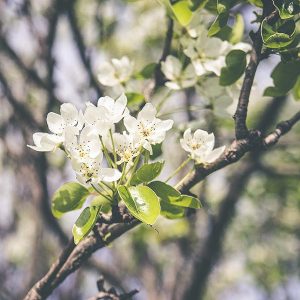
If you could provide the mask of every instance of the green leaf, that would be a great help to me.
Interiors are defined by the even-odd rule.
[[[162,155],[162,144],[163,143],[159,144],[152,145],[152,152],[154,152],[150,155],[150,159],[153,160],[157,158]]]
[[[165,202],[172,205],[189,208],[194,208],[196,209],[201,207],[201,203],[200,202],[197,198],[186,195],[181,195],[180,192],[171,186],[163,182],[159,181],[155,181],[153,182],[152,182],[148,185],[156,194],[161,200],[161,203]]]
[[[244,31],[244,20],[242,15],[241,14],[237,14],[236,17],[234,26],[233,26],[231,34],[230,39],[229,41],[233,44],[240,43],[243,37]]]
[[[164,165],[164,162],[154,162],[156,163],[145,164],[139,169],[136,172],[131,180],[130,184],[133,185],[137,185],[143,183],[147,183],[151,181],[157,177],[161,172],[162,169]]]
[[[208,36],[211,37],[215,35],[219,32],[220,32],[223,27],[227,25],[228,17],[229,19],[229,14],[228,12],[224,12],[224,13],[219,14],[210,27],[208,31]]]
[[[271,75],[273,79],[274,86],[272,87],[268,87],[264,92],[264,96],[276,97],[277,96],[283,96],[287,94],[293,87],[296,83],[297,80],[300,75],[300,61],[298,60],[299,61],[280,62],[274,69]]]
[[[184,217],[185,209],[186,208],[184,208],[170,204],[167,202],[162,201],[161,204],[161,215],[169,219],[176,219]]]
[[[299,0],[272,0],[274,5],[277,9],[279,13],[281,19],[289,19],[294,17],[294,15],[298,14],[300,11],[300,4]]]
[[[145,102],[144,99],[144,95],[137,93],[131,92],[129,92],[125,94],[127,98],[129,108],[130,107],[139,106]]]
[[[258,7],[262,8],[263,6],[263,4],[261,0],[249,0],[250,3]]]
[[[157,64],[155,63],[151,63],[147,65],[139,72],[138,77],[141,77],[143,79],[148,79],[152,78],[154,73],[157,66]]]
[[[295,22],[292,20],[279,20],[273,25],[268,24],[266,19],[264,19],[262,23],[261,29],[261,33],[263,41],[266,47],[275,49],[285,47],[292,43],[295,37]]]
[[[94,197],[91,202],[91,206],[101,207],[101,211],[104,213],[108,213],[111,209],[111,205],[110,201],[109,201],[104,197],[101,195],[97,195],[99,196]]]
[[[160,205],[159,200],[157,196],[149,187],[145,186],[132,187],[128,188],[125,186],[119,186],[118,191],[119,195],[132,215],[144,223],[148,224],[153,225],[160,213]]]
[[[77,244],[86,236],[87,236],[92,229],[97,219],[97,217],[100,211],[101,207],[97,207],[91,206],[92,207],[87,207],[83,210],[73,226],[72,231],[72,232],[74,239],[75,244]]]
[[[223,86],[227,86],[232,84],[238,80],[241,77],[245,70],[246,64],[246,54],[244,51],[240,50],[233,50],[228,53],[228,54],[225,61],[226,62],[226,66],[221,69],[220,81],[220,85]]]
[[[196,209],[201,208],[201,204],[199,200],[196,198],[191,196],[185,195],[181,195],[181,197],[173,202],[174,205],[183,207],[192,208]]]
[[[58,218],[62,216],[64,213],[78,209],[80,209],[85,201],[89,193],[88,189],[78,183],[74,182],[70,182],[62,185],[54,194],[52,200],[52,205],[51,207],[53,215]]]
[[[186,26],[191,22],[193,15],[193,13],[190,7],[190,5],[189,0],[181,0],[172,5],[172,8],[175,16],[178,21],[182,26]]]
[[[298,101],[300,100],[300,77],[299,75],[296,83],[293,89],[293,95],[295,100]]]

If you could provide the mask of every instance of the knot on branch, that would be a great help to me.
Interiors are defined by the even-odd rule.
[[[133,290],[128,293],[120,294],[117,293],[116,289],[112,287],[108,289],[107,290],[104,286],[104,279],[102,276],[97,282],[98,291],[99,291],[97,295],[91,298],[88,299],[91,300],[127,300],[132,299],[133,296],[137,293],[138,293],[138,290]]]
[[[261,145],[262,141],[262,135],[260,131],[258,130],[250,130],[247,138],[236,140],[234,140],[230,147],[225,154],[225,159],[230,163],[236,162],[237,161],[248,151],[257,149]]]

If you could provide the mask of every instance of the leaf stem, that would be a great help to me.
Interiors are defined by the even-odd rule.
[[[108,200],[110,203],[112,200],[112,199],[106,195],[104,194],[97,188],[96,187],[95,185],[91,183],[92,187],[102,196]]]

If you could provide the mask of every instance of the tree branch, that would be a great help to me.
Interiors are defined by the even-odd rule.
[[[252,87],[257,68],[259,63],[262,58],[261,54],[263,43],[261,35],[261,25],[256,33],[252,34],[253,45],[250,56],[250,60],[246,68],[243,82],[240,94],[236,111],[234,115],[235,125],[236,139],[239,140],[247,138],[249,135],[249,131],[246,124],[249,100]],[[270,14],[269,13],[270,7],[265,3],[263,11],[263,18],[267,16],[268,20],[273,21],[278,18],[278,11],[276,10]]]
[[[165,38],[163,51],[155,70],[154,77],[155,85],[155,89],[163,85],[165,81],[164,76],[161,70],[161,63],[165,61],[171,50],[172,39],[173,37],[173,32],[174,22],[172,18],[168,18],[168,25]]]

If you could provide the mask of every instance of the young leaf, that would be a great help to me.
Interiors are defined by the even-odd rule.
[[[300,76],[298,76],[298,79],[293,89],[293,95],[295,100],[298,101],[300,100]]]
[[[219,14],[210,27],[208,31],[208,36],[211,37],[215,35],[220,32],[223,27],[227,25],[228,17],[229,19],[229,14],[228,12],[224,12],[224,13]]]
[[[293,16],[300,12],[300,4],[299,0],[272,0],[274,5],[277,9],[279,13],[281,19],[288,19],[293,18]]]
[[[142,78],[143,79],[147,79],[152,78],[155,70],[157,66],[157,64],[155,63],[151,63],[147,65],[139,72],[139,74]]]
[[[106,198],[101,195],[97,195],[99,196],[94,197],[91,202],[91,206],[101,207],[101,211],[104,213],[108,213],[111,209],[111,204]]]
[[[52,205],[51,207],[53,215],[58,218],[62,216],[65,213],[73,210],[80,209],[85,201],[89,193],[88,189],[78,183],[74,182],[70,182],[62,185],[54,194],[52,200]]]
[[[131,214],[138,219],[143,222],[147,224],[153,225],[160,213],[160,205],[159,200],[155,193],[148,187],[144,186],[132,187],[128,188],[124,186],[119,186],[118,191],[119,195],[124,202]]]
[[[277,96],[283,96],[285,95],[292,89],[300,75],[300,61],[298,60],[299,61],[280,62],[274,69],[271,75],[273,79],[274,86],[272,87],[268,87],[264,92],[264,96],[276,97]]]
[[[138,93],[130,92],[125,94],[127,98],[129,108],[130,107],[139,106],[144,103],[144,95]]]
[[[189,0],[181,0],[172,5],[172,9],[176,18],[178,21],[182,26],[187,26],[191,21],[193,16],[193,12],[191,10]]]
[[[266,19],[264,19],[262,23],[261,29],[261,33],[263,41],[266,47],[275,49],[285,47],[292,43],[295,37],[295,22],[292,20],[279,20],[273,25],[268,24]]]
[[[221,86],[225,86],[230,85],[237,81],[242,75],[244,72],[246,65],[246,54],[244,51],[240,50],[233,50],[228,53],[228,54],[225,61],[226,63],[226,67],[221,68],[220,83]]]
[[[161,172],[162,169],[164,165],[164,162],[154,162],[156,163],[147,164],[143,165],[140,169],[138,169],[131,180],[131,185],[137,185],[143,183],[147,183],[151,181],[157,177]]]
[[[185,209],[186,208],[184,208],[170,204],[170,203],[162,201],[161,204],[161,215],[169,219],[176,219],[184,217]]]
[[[88,235],[88,234],[92,229],[97,219],[98,214],[101,210],[101,206],[97,207],[91,206],[92,207],[87,207],[83,210],[73,226],[72,231],[72,232],[74,239],[75,244],[78,244],[84,237]]]
[[[185,195],[181,195],[176,189],[169,185],[163,182],[159,181],[155,181],[153,182],[152,182],[148,185],[156,194],[161,200],[161,203],[167,203],[171,205],[189,208],[194,208],[196,209],[201,207],[200,201],[196,198],[189,196]]]

